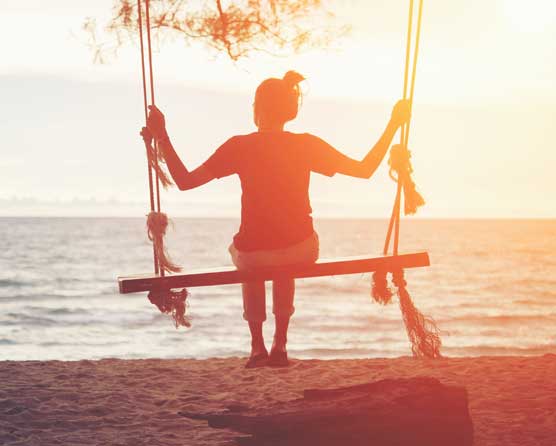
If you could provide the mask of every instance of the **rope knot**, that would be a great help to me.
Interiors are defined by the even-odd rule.
[[[172,262],[164,246],[164,238],[169,222],[168,216],[164,213],[152,211],[147,215],[147,222],[148,238],[153,242],[154,250],[160,266],[161,271],[166,272],[177,272],[181,271],[181,267]]]
[[[147,224],[148,234],[149,240],[153,241],[160,237],[165,236],[166,232],[169,222],[169,220],[166,214],[161,212],[156,212],[152,211],[147,216]]]
[[[413,171],[410,160],[411,156],[411,152],[401,144],[397,144],[391,147],[388,163],[390,167],[390,170],[395,172],[399,175],[403,172],[411,173]]]
[[[404,271],[405,270],[402,269],[395,271],[392,274],[392,281],[393,283],[397,288],[406,287],[407,283],[404,276]]]
[[[389,161],[390,169],[389,176],[395,181],[402,184],[404,196],[404,211],[405,215],[411,215],[416,213],[417,209],[425,203],[423,198],[416,189],[416,186],[411,176],[413,170],[411,162],[411,153],[405,146],[398,144],[391,147]],[[396,176],[392,175],[395,171]]]

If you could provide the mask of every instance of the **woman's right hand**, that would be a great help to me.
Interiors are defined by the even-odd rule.
[[[141,135],[144,141],[147,145],[151,145],[152,143],[153,137],[151,133],[147,127],[142,127],[142,131],[141,129],[140,134]]]
[[[152,105],[147,108],[149,108],[149,112],[147,120],[147,126],[153,137],[157,140],[165,139],[168,136],[166,131],[165,124],[165,118],[162,112],[156,107],[157,106]]]
[[[406,124],[409,120],[411,116],[411,102],[407,99],[402,99],[397,102],[393,108],[391,116],[391,121],[396,127],[400,127],[401,125]]]

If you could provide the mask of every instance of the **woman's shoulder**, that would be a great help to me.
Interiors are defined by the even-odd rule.
[[[303,139],[304,138],[316,138],[316,136],[308,132],[291,132],[287,131],[283,133],[293,136],[291,137]]]
[[[257,132],[249,132],[251,133],[239,134],[235,135],[230,138],[232,139],[245,139],[254,137],[259,133]]]
[[[231,136],[220,146],[228,150],[238,150],[242,147],[249,146],[249,142],[253,140],[255,133],[251,133],[247,134],[240,134]]]
[[[229,139],[236,139],[240,140],[243,139],[260,138],[281,136],[285,137],[300,138],[318,138],[318,136],[308,132],[301,132],[281,131],[273,132],[257,131],[248,133],[235,135]]]
[[[227,143],[232,146],[238,147],[245,147],[257,146],[268,143],[273,144],[277,143],[282,145],[303,146],[318,146],[323,144],[324,142],[321,138],[311,133],[305,132],[292,132],[288,131],[274,132],[260,132],[257,131],[249,133],[232,136]]]
[[[324,146],[328,146],[328,144],[325,140],[318,136],[314,134],[307,132],[302,133],[296,133],[295,136],[296,140],[307,147],[318,148]]]

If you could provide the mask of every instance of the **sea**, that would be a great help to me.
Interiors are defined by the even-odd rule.
[[[197,358],[246,356],[249,351],[249,331],[242,314],[240,285],[192,288],[188,308],[193,327],[176,329],[170,317],[159,313],[144,293],[119,295],[116,277],[152,273],[152,253],[143,218],[9,218],[0,218],[0,360],[68,360],[114,358]],[[431,267],[406,270],[408,289],[417,308],[434,319],[440,330],[444,356],[513,355],[536,355],[556,352],[556,220],[404,219],[401,227],[400,252],[429,251]],[[307,359],[398,357],[412,354],[396,299],[387,307],[373,302],[370,296],[371,274],[352,275],[298,280],[294,316],[291,322],[288,345],[290,357]],[[231,264],[227,248],[239,222],[234,219],[178,219],[174,219],[166,241],[171,257],[187,271]],[[318,219],[314,222],[321,239],[321,258],[361,255],[380,255],[387,225],[386,220]],[[267,342],[272,342],[271,286],[267,287],[268,319],[264,329]]]

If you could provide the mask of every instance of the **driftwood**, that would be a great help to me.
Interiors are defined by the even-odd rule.
[[[349,387],[326,390],[314,389],[305,391],[302,399],[279,403],[263,410],[242,410],[240,414],[231,408],[225,412],[214,414],[179,413],[185,417],[208,421],[209,426],[216,428],[228,428],[249,436],[236,438],[237,444],[248,446],[275,446],[279,445],[298,446],[357,446],[361,445],[390,446],[410,445],[415,446],[468,446],[473,444],[473,428],[468,409],[466,389],[462,387],[446,386],[432,378],[414,378],[410,379],[390,379]]]

